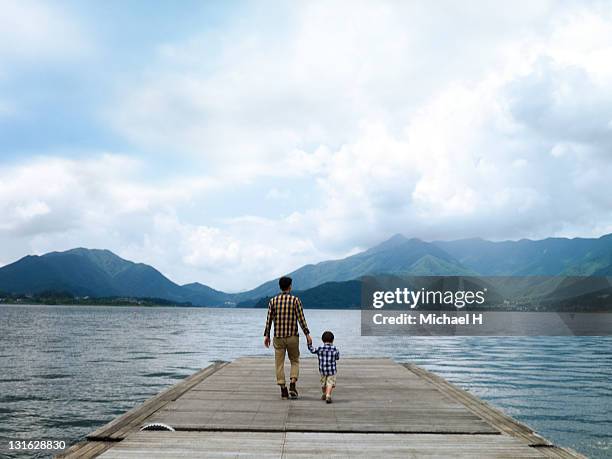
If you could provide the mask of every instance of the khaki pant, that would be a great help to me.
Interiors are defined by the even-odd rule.
[[[297,381],[299,374],[299,358],[300,354],[299,347],[299,336],[292,336],[288,337],[273,337],[273,344],[275,351],[275,358],[276,376],[277,384],[282,385],[286,385],[284,368],[285,358],[285,353],[287,353],[291,364],[290,379],[293,379]]]

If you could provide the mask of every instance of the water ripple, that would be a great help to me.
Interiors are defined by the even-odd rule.
[[[88,433],[181,379],[216,360],[231,360],[244,355],[266,355],[272,358],[272,351],[264,349],[261,337],[266,311],[182,308],[4,306],[0,307],[1,360],[3,373],[0,383],[0,442],[18,439],[57,439],[73,444]],[[360,311],[323,311],[307,310],[306,314],[311,329],[318,335],[321,330],[332,329],[343,356],[387,356],[401,362],[414,362],[440,375],[529,425],[557,444],[571,447],[593,457],[609,457],[612,446],[610,410],[612,406],[612,337],[528,337],[524,338],[458,337],[360,337]]]

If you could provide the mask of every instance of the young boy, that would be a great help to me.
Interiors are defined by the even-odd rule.
[[[321,377],[322,394],[321,399],[326,401],[327,404],[332,403],[331,394],[336,385],[336,375],[337,371],[336,362],[339,358],[339,350],[333,345],[334,339],[334,334],[330,331],[325,331],[322,336],[323,346],[314,349],[311,343],[308,344],[308,348],[312,354],[317,354],[319,363],[319,370]]]

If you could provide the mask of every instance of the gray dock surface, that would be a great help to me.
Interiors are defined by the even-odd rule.
[[[282,400],[274,378],[274,359],[270,357],[244,357],[231,363],[219,362],[198,372],[88,435],[86,440],[75,445],[58,457],[145,458],[256,457],[402,457],[529,458],[555,457],[564,458],[584,457],[571,450],[554,446],[531,429],[443,379],[415,365],[396,363],[388,359],[362,358],[345,358],[339,361],[338,386],[334,394],[334,402],[329,405],[322,401],[316,359],[302,359],[298,388],[301,396],[296,400]],[[177,432],[139,430],[153,421],[171,425]]]

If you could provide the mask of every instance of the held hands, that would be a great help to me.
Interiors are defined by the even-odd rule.
[[[309,333],[308,335],[306,335],[307,343],[310,347],[312,344],[312,339]]]

